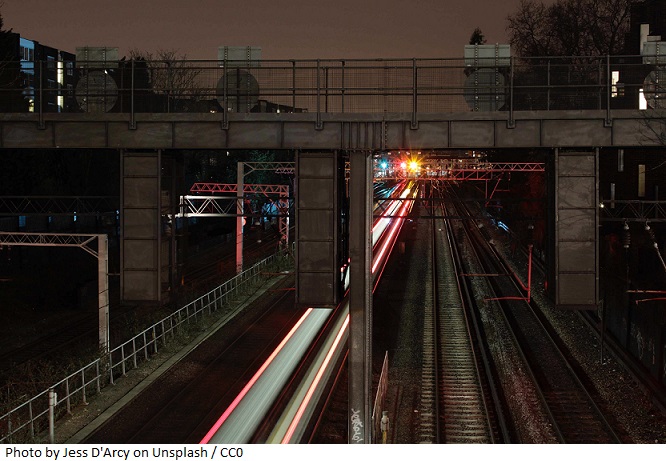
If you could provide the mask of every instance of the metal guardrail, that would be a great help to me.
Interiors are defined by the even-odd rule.
[[[130,113],[130,124],[135,124],[134,113],[192,113],[221,112],[226,125],[228,112],[270,112],[275,113],[314,112],[318,115],[324,113],[436,113],[498,110],[510,112],[510,121],[515,110],[607,110],[609,120],[611,107],[638,109],[639,91],[643,92],[652,108],[666,108],[666,93],[662,82],[666,73],[658,64],[660,56],[567,56],[563,57],[513,57],[493,63],[472,62],[464,59],[290,60],[267,60],[258,62],[234,61],[127,60],[98,62],[78,61],[64,76],[58,77],[46,62],[0,62],[4,72],[16,74],[15,81],[28,83],[0,90],[0,112],[37,112],[43,124],[43,114],[51,112],[88,113]]]
[[[137,369],[140,363],[148,360],[150,356],[158,353],[159,348],[167,345],[169,338],[173,339],[177,330],[192,322],[197,322],[200,318],[224,307],[240,288],[259,277],[264,270],[285,255],[277,253],[261,261],[207,293],[199,297],[111,350],[109,355],[95,360],[69,375],[0,417],[0,443],[24,443],[28,441],[34,441],[36,436],[51,425],[49,414],[54,409],[57,417],[65,413],[71,414],[73,405],[81,403],[86,404],[88,396],[93,393],[100,393],[105,384],[113,384],[131,369]],[[52,409],[49,405],[49,394],[54,391],[56,396]],[[238,311],[234,310],[226,314],[231,315]]]
[[[388,350],[385,354],[383,362],[376,395],[372,412],[372,443],[382,443],[383,435],[381,428],[382,424],[383,411],[386,407],[385,405],[388,389],[389,366],[388,361]]]

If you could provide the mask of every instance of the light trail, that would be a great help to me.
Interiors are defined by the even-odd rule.
[[[273,352],[246,385],[222,415],[204,437],[201,441],[200,444],[208,443],[229,416],[235,409],[259,378],[268,367],[305,320],[314,309],[309,307],[303,315]]]

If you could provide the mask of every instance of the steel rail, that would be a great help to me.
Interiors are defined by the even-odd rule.
[[[518,352],[528,367],[537,391],[544,404],[558,438],[561,442],[588,443],[592,442],[619,443],[621,440],[580,379],[574,367],[553,337],[553,333],[536,313],[532,303],[521,301],[513,302],[509,308],[506,300],[501,300],[500,305],[502,314],[513,335]],[[477,242],[476,249],[486,252],[487,256],[480,259],[486,270],[494,271],[497,267],[508,275],[511,271],[495,249],[490,245],[476,231],[467,234]],[[517,292],[521,292],[521,288],[516,280],[506,277]],[[489,283],[497,289],[501,289],[496,278],[489,278]],[[549,370],[539,371],[543,360],[548,360]],[[581,417],[585,419],[584,430],[580,426]],[[549,389],[558,389],[562,392],[554,392]],[[487,265],[493,260],[492,269]],[[576,415],[572,416],[573,411],[579,411]],[[594,441],[586,438],[594,436]]]

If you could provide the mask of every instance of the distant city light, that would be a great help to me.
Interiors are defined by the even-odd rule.
[[[407,164],[406,162],[402,162],[401,161],[400,166],[402,169],[406,169],[407,168]]]
[[[388,162],[384,161],[380,163],[380,167],[383,169],[387,169],[388,167]]]

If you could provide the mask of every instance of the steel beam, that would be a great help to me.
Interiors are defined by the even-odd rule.
[[[243,218],[244,210],[244,162],[238,162],[237,167],[237,181],[236,190],[237,200],[236,235],[236,273],[239,274],[243,271],[243,226],[244,216]]]
[[[350,443],[371,443],[371,433],[372,345],[372,233],[373,185],[372,152],[352,152],[351,157],[349,189],[350,187],[350,293],[349,386],[348,439]]]

